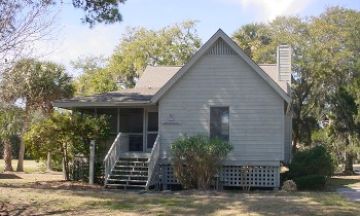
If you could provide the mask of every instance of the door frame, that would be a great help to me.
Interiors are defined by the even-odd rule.
[[[148,141],[147,138],[148,134],[158,134],[158,131],[148,131],[148,114],[154,112],[154,113],[157,112],[158,114],[158,108],[156,107],[147,107],[145,108],[144,109],[144,119],[143,124],[144,122],[143,129],[143,151],[146,152],[151,152],[152,148],[148,148],[147,141]]]

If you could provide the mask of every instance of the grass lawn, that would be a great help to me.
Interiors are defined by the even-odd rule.
[[[24,172],[27,173],[41,172],[45,172],[46,168],[45,164],[43,163],[39,163],[34,160],[24,160]],[[17,165],[18,161],[19,160],[12,160],[12,165],[14,170],[16,170]],[[4,167],[4,160],[2,159],[0,159],[0,170],[3,171]]]
[[[274,191],[264,191],[247,193],[236,191],[217,192],[213,191],[206,192],[196,191],[166,192],[149,192],[114,190],[106,190],[99,186],[89,186],[84,183],[64,182],[61,173],[13,173],[0,173],[0,215],[128,215],[253,215],[267,215],[271,216],[284,215],[359,215],[360,209],[359,203],[351,202],[343,198],[335,192],[299,192],[289,193]],[[331,180],[332,187],[345,186],[351,186],[355,184],[360,184],[360,179],[338,177]],[[27,161],[25,165],[26,169],[36,170],[37,163]]]
[[[85,184],[60,181],[61,174],[24,174],[10,173],[19,178],[7,179],[0,179],[0,214],[6,210],[11,215],[28,215],[41,213],[45,215],[254,215],[326,215],[359,215],[360,205],[346,200],[334,192],[299,192],[291,193],[268,191],[246,193],[237,191],[221,192],[209,191],[211,192],[192,191],[170,192],[151,192],[147,193],[136,191],[106,190],[101,187],[89,187]],[[37,179],[32,178],[37,175]]]

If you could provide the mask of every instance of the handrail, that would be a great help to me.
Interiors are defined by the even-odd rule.
[[[115,139],[104,160],[105,176],[105,186],[107,181],[107,180],[118,159],[120,155],[120,147],[121,149],[120,142],[120,138],[122,134],[123,133],[118,133],[117,137]]]
[[[152,149],[151,152],[150,156],[148,160],[148,178],[145,189],[148,190],[150,185],[151,185],[154,177],[154,175],[156,172],[156,170],[160,154],[160,145],[159,143],[160,137],[158,134],[157,136]]]

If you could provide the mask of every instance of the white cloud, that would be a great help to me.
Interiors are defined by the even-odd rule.
[[[312,0],[224,0],[228,2],[239,4],[244,11],[252,13],[257,17],[255,17],[256,21],[272,21],[275,17],[285,15],[296,15],[305,9],[309,4]]]

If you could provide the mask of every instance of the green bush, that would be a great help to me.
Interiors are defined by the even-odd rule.
[[[172,163],[175,176],[184,188],[188,189],[192,188],[207,189],[210,187],[212,179],[218,171],[221,166],[221,162],[233,148],[230,144],[219,139],[210,139],[206,136],[201,135],[191,136],[192,137],[184,136],[180,137],[171,145]]]
[[[299,190],[319,190],[324,189],[326,183],[327,177],[322,175],[310,175],[306,176],[294,178],[294,180]]]
[[[323,176],[328,177],[332,176],[335,170],[336,166],[336,162],[335,158],[331,154],[324,146],[320,145],[309,149],[299,151],[295,154],[293,159],[289,167],[290,176],[293,178],[301,177],[311,175],[319,175]]]
[[[54,112],[47,118],[31,125],[28,131],[24,134],[23,138],[28,150],[35,160],[46,160],[48,151],[52,153],[52,158],[62,161],[66,180],[70,180],[71,170],[71,163],[74,159],[76,155],[84,155],[87,159],[89,156],[89,144],[91,140],[96,140],[96,143],[100,143],[96,146],[96,151],[104,146],[100,144],[103,141],[108,137],[109,133],[108,119],[104,116],[95,117],[81,114],[79,113],[58,113]]]

